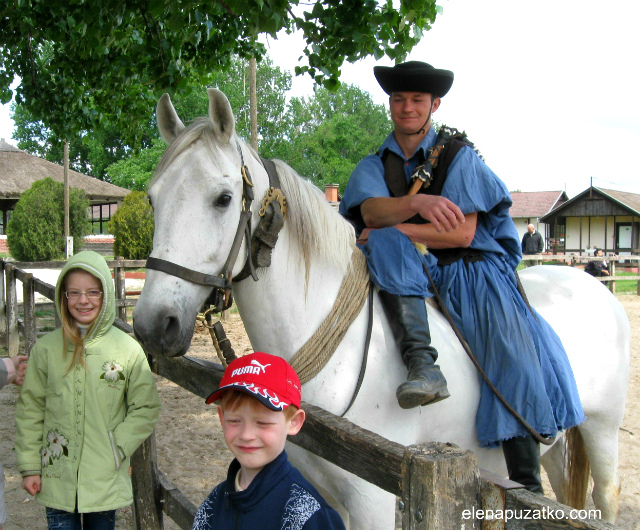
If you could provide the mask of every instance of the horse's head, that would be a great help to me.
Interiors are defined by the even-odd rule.
[[[209,116],[195,121],[187,128],[183,125],[166,93],[160,100],[157,109],[157,120],[160,133],[169,146],[158,167],[148,190],[154,212],[155,226],[152,255],[147,267],[155,263],[154,270],[148,268],[145,286],[133,314],[135,334],[149,353],[173,356],[185,354],[190,344],[197,312],[211,291],[211,285],[206,285],[208,278],[224,285],[225,266],[237,274],[246,260],[238,258],[237,263],[227,263],[240,221],[244,198],[243,165],[247,165],[251,176],[264,171],[254,155],[236,136],[234,119],[228,99],[219,90],[209,89]],[[181,267],[201,274],[193,278],[179,273]],[[244,241],[238,255],[244,258]]]

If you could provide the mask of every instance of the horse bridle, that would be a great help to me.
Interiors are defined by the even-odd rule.
[[[249,273],[256,282],[258,278],[250,254],[251,224],[252,213],[251,208],[254,199],[253,184],[249,170],[245,163],[242,151],[237,141],[236,146],[241,159],[241,170],[243,186],[242,199],[242,210],[233,243],[226,261],[220,274],[216,275],[205,274],[168,261],[150,256],[146,263],[146,268],[163,272],[196,284],[211,287],[212,291],[206,303],[213,305],[219,312],[231,306],[232,296],[232,271],[238,256],[243,239],[246,237],[247,244],[245,248]]]

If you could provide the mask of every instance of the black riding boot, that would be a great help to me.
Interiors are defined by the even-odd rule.
[[[532,492],[543,494],[543,491],[540,474],[540,464],[539,443],[530,435],[523,437],[518,437],[502,442],[503,450],[510,480],[520,483],[528,490]]]
[[[438,355],[436,348],[432,347],[426,308],[424,301],[421,297],[392,295],[384,291],[380,291],[379,295],[394,336],[400,349],[403,360],[408,369],[408,381],[399,386],[396,393],[399,404],[402,408],[406,409],[437,402],[450,396],[446,380],[439,368],[435,363]]]

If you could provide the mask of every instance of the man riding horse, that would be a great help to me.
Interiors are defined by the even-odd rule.
[[[460,135],[444,127],[437,135],[430,120],[453,83],[453,73],[416,60],[391,67],[374,67],[374,74],[388,97],[394,129],[375,155],[366,156],[352,172],[339,211],[353,222],[371,274],[408,371],[408,380],[397,389],[397,400],[403,409],[437,402],[449,396],[446,380],[436,364],[437,352],[431,341],[424,298],[433,296],[435,288],[487,376],[510,405],[542,436],[555,436],[558,430],[578,425],[585,419],[572,371],[560,339],[542,317],[529,307],[519,291],[515,270],[521,260],[519,236],[508,211],[512,203],[508,189]],[[490,386],[483,382],[476,420],[476,433],[481,446],[503,446],[510,478],[525,485],[529,490],[541,492],[539,448],[534,438],[497,398]]]

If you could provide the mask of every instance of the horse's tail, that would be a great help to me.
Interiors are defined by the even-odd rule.
[[[565,459],[567,470],[563,487],[564,491],[564,498],[567,505],[576,509],[584,509],[586,502],[586,497],[590,474],[590,465],[584,441],[578,427],[572,427],[566,431],[564,436],[566,447]]]

